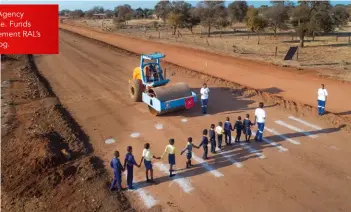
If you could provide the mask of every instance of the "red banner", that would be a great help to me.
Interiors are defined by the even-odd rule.
[[[59,9],[58,5],[8,5],[0,4],[0,54],[58,54],[59,50],[58,36],[59,32],[58,26],[59,16]]]

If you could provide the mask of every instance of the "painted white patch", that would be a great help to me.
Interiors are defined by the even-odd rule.
[[[184,192],[187,193],[192,192],[190,191],[194,190],[194,189],[191,184],[190,180],[186,179],[187,178],[183,178],[178,174],[174,176],[172,180],[173,181],[180,187],[181,187]],[[166,174],[170,173],[169,172],[169,167],[163,163],[161,162],[156,162],[158,163],[154,163],[155,167],[159,169],[162,172]]]
[[[164,128],[163,125],[164,124],[155,124],[155,128],[158,130],[160,130]]]
[[[151,208],[157,204],[157,200],[155,199],[154,198],[151,194],[142,188],[140,188],[134,191],[133,192],[137,193],[140,198],[144,203],[144,204],[147,208]]]
[[[192,158],[199,163],[213,175],[216,177],[223,177],[224,175],[220,172],[216,170],[211,166],[204,160],[201,158],[197,156],[193,153]]]
[[[335,146],[329,146],[329,148],[334,150],[338,150],[339,149]]]
[[[184,118],[180,120],[182,121],[181,122],[185,123],[188,122],[188,119]]]
[[[312,134],[301,129],[294,126],[288,124],[280,120],[278,120],[274,122],[276,123],[287,128],[292,130],[303,134],[309,137],[314,138],[319,137],[317,136]]]
[[[277,144],[277,143],[270,140],[266,138],[262,137],[262,140],[267,143],[276,148],[280,151],[278,152],[284,152],[288,151],[288,149],[283,147],[279,144]],[[252,135],[255,136],[255,134],[256,133],[252,132]]]
[[[105,140],[105,144],[111,144],[115,142],[115,139],[110,138],[110,139]]]
[[[288,118],[301,123],[305,125],[315,129],[318,130],[322,130],[322,128],[318,126],[314,125],[303,120],[295,117],[293,116],[289,116]]]
[[[299,144],[301,143],[293,139],[287,137],[283,135],[276,131],[276,130],[265,127],[265,131],[266,130],[271,133],[283,139],[288,141],[293,144],[297,145],[301,145]]]
[[[141,135],[139,134],[141,133],[135,132],[130,135],[132,138],[137,138]]]
[[[245,143],[240,143],[240,147],[241,145],[244,149],[248,150],[248,152],[256,155],[257,157],[258,155],[258,158],[262,159],[266,158],[264,154],[260,153],[258,150],[254,149],[247,144]]]
[[[139,197],[144,203],[144,204],[147,208],[151,208],[156,205],[158,201],[147,191],[145,189],[136,187],[134,184],[135,190],[133,190],[130,192],[137,193]],[[124,171],[124,176],[127,177],[127,173],[125,172]]]
[[[243,164],[242,163],[237,161],[231,157],[233,155],[223,155],[227,152],[220,152],[217,154],[222,155],[226,158],[234,165],[238,168],[242,168],[243,166]]]

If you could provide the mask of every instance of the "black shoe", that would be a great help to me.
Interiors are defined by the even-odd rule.
[[[147,178],[146,182],[149,183],[152,181],[148,179]]]
[[[169,177],[174,177],[175,175],[176,174],[173,174],[169,175]]]

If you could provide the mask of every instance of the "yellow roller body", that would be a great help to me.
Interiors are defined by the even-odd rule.
[[[141,81],[141,76],[140,67],[136,67],[133,71],[133,79],[140,79]]]

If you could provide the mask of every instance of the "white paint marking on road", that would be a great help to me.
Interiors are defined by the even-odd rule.
[[[309,137],[313,138],[317,138],[319,136],[315,135],[314,135],[301,129],[294,126],[288,124],[280,120],[278,120],[274,122],[276,123],[287,128],[303,134]]]
[[[155,128],[158,130],[160,130],[164,128],[163,125],[164,124],[155,124]]]
[[[142,200],[147,208],[151,208],[156,205],[157,201],[150,193],[145,190],[141,188],[139,188],[136,190],[132,192],[136,192]]]
[[[185,118],[181,119],[181,122],[186,123],[188,120]]]
[[[115,139],[111,138],[110,138],[106,140],[105,139],[105,144],[111,144],[115,142]]]
[[[242,168],[243,166],[243,164],[242,163],[237,161],[231,157],[233,155],[225,155],[226,152],[220,152],[217,154],[222,155],[226,158],[234,165],[238,168]]]
[[[139,134],[141,133],[135,132],[130,135],[132,138],[137,138],[141,135]]]
[[[301,143],[293,139],[287,137],[283,135],[276,131],[276,130],[265,127],[265,131],[266,130],[271,133],[283,139],[288,141],[293,144],[298,145],[302,144]]]
[[[329,148],[334,150],[338,150],[339,149],[335,146],[329,146]]]
[[[212,174],[216,177],[223,177],[224,175],[220,172],[216,170],[211,166],[204,160],[201,158],[197,156],[193,153],[192,158],[199,163],[205,168]]]
[[[182,178],[181,175],[177,174],[173,177],[173,181],[179,185],[185,193],[189,193],[190,192],[194,189],[191,184],[190,180],[186,179],[187,178]],[[154,163],[155,167],[159,169],[162,172],[166,174],[170,173],[169,172],[169,167],[163,163],[161,162],[156,162],[158,163]]]
[[[135,186],[135,190],[130,191],[134,193],[137,193],[140,198],[144,203],[144,204],[147,208],[151,208],[156,205],[158,201],[147,191],[145,189],[136,187],[135,185],[132,186]],[[124,176],[127,177],[127,173],[125,171]]]
[[[258,158],[262,159],[266,158],[264,154],[260,153],[258,150],[254,149],[247,144],[245,143],[240,143],[240,147],[241,145],[244,149],[248,150],[249,153],[252,153],[256,155],[257,157],[258,155]]]
[[[288,151],[288,149],[283,147],[279,144],[277,144],[277,143],[270,140],[266,138],[262,137],[262,140],[267,143],[276,148],[280,151],[278,152],[284,152]],[[252,135],[255,136],[255,134],[256,133],[252,132]]]
[[[318,126],[314,125],[303,120],[295,117],[293,116],[289,116],[288,118],[301,123],[305,125],[315,129],[318,130],[322,130],[322,128]]]

